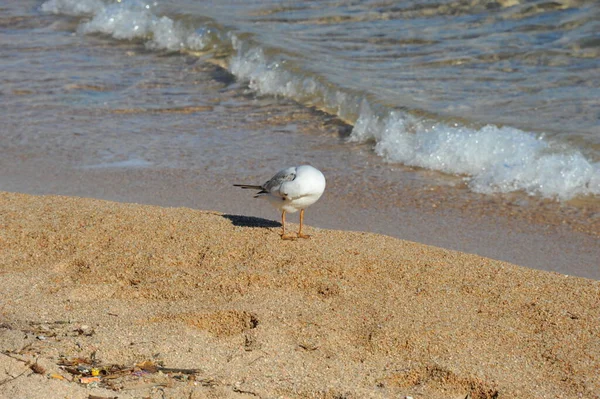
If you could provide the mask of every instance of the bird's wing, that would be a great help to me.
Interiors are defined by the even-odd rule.
[[[262,189],[266,192],[276,194],[272,191],[278,191],[281,185],[286,182],[293,181],[296,177],[296,167],[290,167],[280,171],[270,179],[270,180],[263,184]]]

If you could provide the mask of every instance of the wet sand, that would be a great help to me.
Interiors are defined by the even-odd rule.
[[[7,398],[30,397],[58,398],[213,397],[359,398],[363,397],[470,398],[546,397],[551,398],[598,398],[600,363],[600,282],[520,267],[499,261],[374,234],[309,228],[310,240],[281,241],[279,224],[264,219],[183,208],[166,208],[79,198],[1,193],[0,198],[0,289],[3,298],[0,316],[0,396]],[[65,364],[90,361],[105,372],[94,383]]]
[[[328,185],[323,198],[306,212],[306,223],[321,228],[370,232],[479,255],[533,268],[600,280],[600,215],[595,204],[580,207],[516,195],[508,197],[478,195],[456,186],[432,186],[412,177],[413,172],[372,164],[364,166],[361,162],[370,156],[352,151],[342,160],[321,158],[318,145],[331,139],[317,135],[301,137],[297,144],[298,163],[308,162],[320,168],[326,174]],[[223,149],[216,148],[214,157],[232,157],[217,163],[203,158],[206,151],[201,144],[197,147],[180,146],[183,152],[196,155],[184,155],[179,159],[190,164],[177,167],[150,165],[142,167],[127,166],[85,167],[83,163],[98,160],[90,154],[98,143],[91,138],[83,140],[78,138],[73,141],[84,150],[59,149],[50,153],[44,153],[35,148],[24,151],[6,151],[0,159],[0,186],[1,190],[34,194],[56,194],[171,207],[181,206],[279,220],[279,213],[267,203],[252,198],[252,194],[232,186],[236,183],[258,184],[268,179],[281,165],[290,165],[285,152],[264,157],[254,154],[238,158]],[[258,142],[257,146],[268,145],[269,135],[268,125],[260,123],[257,127],[245,127],[246,134]],[[319,123],[319,115],[305,122],[308,131]],[[296,214],[289,217],[291,222],[299,222]],[[265,115],[276,107],[266,107]],[[89,122],[93,126],[98,120],[92,118]],[[159,144],[169,144],[167,138]],[[124,124],[135,122],[125,119]]]

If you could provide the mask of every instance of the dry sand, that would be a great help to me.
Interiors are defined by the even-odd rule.
[[[410,396],[424,398],[600,398],[600,282],[519,267],[510,264],[379,235],[308,228],[311,240],[281,241],[279,224],[267,220],[180,208],[164,208],[77,198],[0,193],[0,396],[4,398],[276,398],[382,398]],[[101,373],[99,382],[83,383],[89,371],[92,363]]]

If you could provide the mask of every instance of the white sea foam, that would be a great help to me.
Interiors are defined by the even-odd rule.
[[[348,122],[352,122],[357,119],[360,101],[357,96],[322,83],[316,76],[304,75],[299,71],[291,72],[287,67],[285,60],[269,61],[262,48],[250,46],[238,39],[235,35],[230,35],[232,46],[235,52],[230,59],[229,66],[229,71],[238,78],[247,81],[250,88],[260,94],[275,95],[293,99],[307,105],[315,105],[327,111],[337,115]]]
[[[79,32],[83,34],[96,33],[100,33],[108,35],[120,40],[130,40],[136,38],[146,38],[152,31],[152,26],[156,18],[149,9],[149,5],[137,2],[127,2],[125,3],[115,3],[104,7],[98,12],[94,16],[91,20],[82,24],[79,28]]]
[[[144,40],[148,49],[174,51],[187,50],[198,51],[206,49],[210,44],[210,29],[201,29],[195,30],[165,16],[159,17],[154,13],[155,3],[136,0],[122,0],[115,3],[106,4],[99,0],[50,0],[42,4],[41,11],[80,16],[91,16],[90,20],[82,23],[77,31],[81,34],[101,33],[119,40]]]
[[[231,39],[233,47],[236,52],[231,58],[229,65],[230,72],[242,80],[247,80],[250,88],[261,94],[279,95],[290,98],[297,98],[302,95],[306,96],[312,94],[309,92],[305,92],[301,89],[315,90],[316,86],[315,82],[309,79],[303,80],[298,76],[294,76],[284,68],[282,62],[268,62],[261,47],[256,47],[245,50],[242,43],[235,35],[231,35]]]
[[[483,193],[508,192],[522,190],[528,193],[565,200],[578,195],[600,194],[600,164],[589,162],[580,151],[553,143],[540,136],[514,128],[489,125],[479,129],[441,123],[428,122],[394,110],[384,117],[375,115],[365,101],[351,135],[351,140],[363,142],[375,140],[375,152],[389,161],[441,171],[446,173],[464,175],[472,190]]]
[[[42,4],[41,10],[48,13],[63,14],[75,16],[93,15],[102,10],[105,6],[103,2],[99,0],[49,0]]]

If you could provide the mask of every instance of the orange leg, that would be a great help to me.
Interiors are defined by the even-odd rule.
[[[286,235],[285,230],[285,226],[286,212],[284,211],[282,211],[282,231],[281,238],[285,240],[290,240],[295,238],[294,236],[290,235]]]
[[[298,235],[299,238],[310,238],[310,235],[304,234],[302,233],[304,214],[304,210],[303,208],[300,212],[300,225]]]

